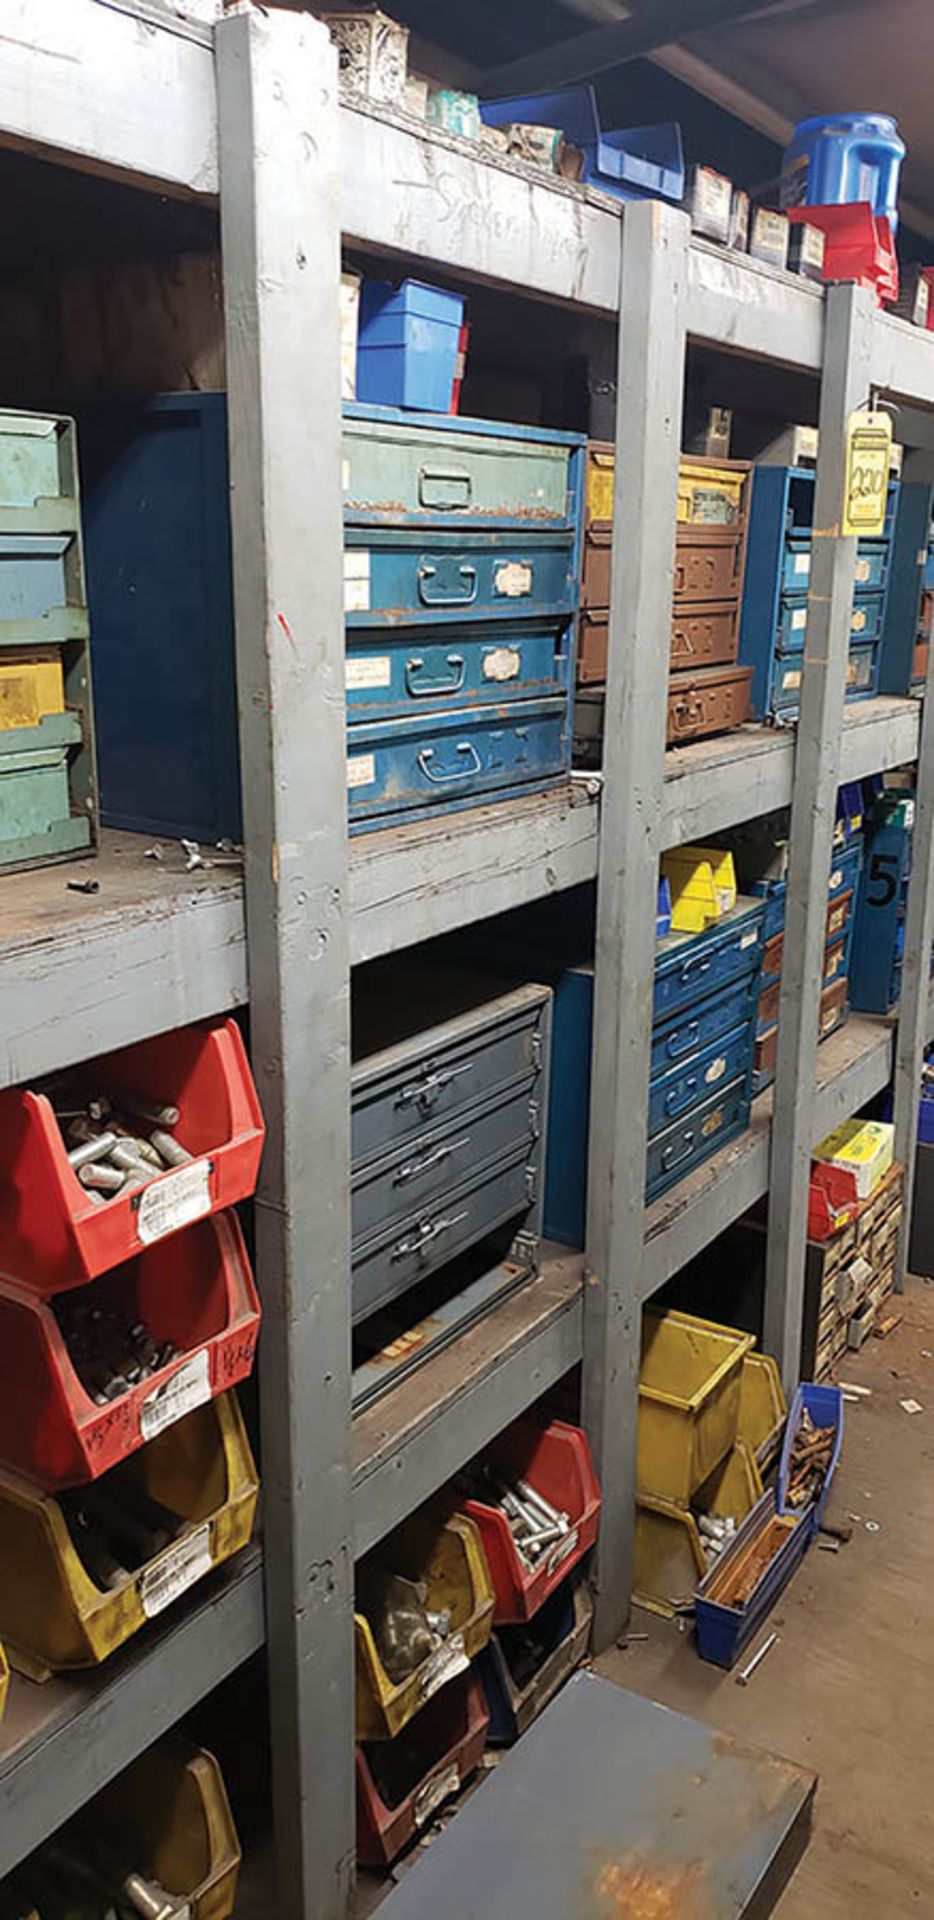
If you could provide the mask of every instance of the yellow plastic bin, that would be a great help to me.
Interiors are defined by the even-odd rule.
[[[392,1739],[445,1683],[463,1671],[490,1639],[493,1621],[494,1595],[479,1532],[472,1520],[459,1514],[446,1519],[437,1513],[417,1515],[397,1529],[371,1556],[380,1568],[425,1587],[425,1608],[431,1612],[450,1611],[450,1629],[442,1645],[399,1683],[392,1680],[381,1659],[372,1625],[362,1611],[355,1613],[356,1735],[357,1740]],[[358,1579],[358,1593],[365,1588],[365,1571]]]
[[[738,900],[734,860],[731,852],[714,848],[688,845],[670,850],[663,855],[661,863],[662,874],[669,882],[672,906],[672,930],[685,932],[700,931],[733,908]]]
[[[2,1721],[5,1708],[9,1684],[9,1668],[4,1647],[0,1642],[0,1721]]]
[[[636,1504],[633,1599],[640,1605],[668,1619],[691,1601],[695,1588],[708,1570],[700,1533],[691,1510],[652,1496],[639,1494]]]
[[[706,1514],[714,1518],[734,1518],[738,1527],[763,1493],[763,1483],[754,1452],[744,1440],[738,1438],[725,1458],[696,1494],[693,1504],[696,1512]]]
[[[686,1506],[732,1447],[737,1435],[743,1360],[754,1344],[752,1336],[671,1310],[663,1315],[643,1313],[637,1441],[637,1490]]]
[[[74,1511],[84,1489],[61,1496],[45,1494],[20,1476],[0,1471],[0,1631],[13,1666],[39,1680],[54,1671],[89,1666],[102,1661],[209,1572],[250,1541],[258,1491],[257,1476],[236,1394],[230,1391],[186,1415],[101,1478],[94,1488],[116,1496],[129,1511],[136,1497],[155,1502],[179,1523],[176,1538],[109,1588],[96,1583],[87,1570],[75,1541]]]
[[[45,715],[62,713],[65,707],[63,670],[59,652],[13,651],[0,653],[0,731],[36,727]]]
[[[214,1756],[174,1735],[158,1741],[95,1799],[75,1826],[105,1834],[110,1830],[117,1855],[172,1894],[188,1900],[192,1920],[228,1920],[234,1910],[241,1851],[220,1767]]]
[[[743,1360],[737,1437],[750,1447],[761,1470],[767,1469],[780,1450],[787,1412],[787,1407],[778,1366],[772,1356],[752,1352]]]

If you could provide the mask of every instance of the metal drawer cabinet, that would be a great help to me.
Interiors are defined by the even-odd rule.
[[[572,529],[525,533],[450,531],[414,528],[389,529],[347,527],[344,538],[344,606],[347,628],[423,625],[509,617],[565,619],[577,606],[576,551]]]
[[[425,525],[515,526],[526,531],[550,525],[579,530],[585,442],[581,436],[542,429],[352,404],[345,405],[343,467],[345,520],[347,524]]]
[[[441,1127],[429,1129],[400,1151],[352,1173],[352,1224],[354,1248],[409,1218],[414,1210],[429,1207],[470,1174],[520,1154],[531,1157],[543,1123],[535,1080],[497,1097],[494,1103],[473,1111],[467,1119],[456,1117]]]
[[[657,944],[656,953],[653,1022],[659,1023],[688,1008],[694,1013],[695,1003],[739,978],[758,973],[763,950],[762,927],[764,908],[761,901],[741,897],[734,908],[702,934],[671,934]]]
[[[877,541],[867,539],[859,541],[855,570],[855,592],[883,589],[886,583],[889,554],[889,541],[883,538]]]
[[[666,739],[668,746],[734,729],[750,719],[751,668],[730,666],[704,668],[672,674],[669,681]]]
[[[759,980],[757,972],[750,972],[720,992],[710,994],[703,1000],[686,1008],[672,1020],[656,1023],[653,1029],[650,1070],[652,1084],[674,1066],[682,1066],[706,1049],[720,1045],[726,1036],[754,1019],[758,1008]]]
[[[558,625],[541,621],[516,623],[505,619],[478,625],[430,629],[348,629],[345,666],[347,707],[351,728],[359,720],[379,720],[442,710],[470,711],[504,698],[514,701],[565,694],[570,682],[573,647],[573,621]]]
[[[752,1052],[750,1048],[749,1071],[721,1091],[715,1093],[687,1119],[678,1120],[650,1141],[647,1156],[646,1203],[651,1203],[741,1132],[748,1126],[751,1103]]]
[[[682,1064],[674,1066],[649,1085],[649,1140],[653,1139],[676,1120],[687,1118],[721,1087],[746,1074],[750,1068],[755,1038],[753,1023],[751,1018],[742,1026],[733,1030]]]
[[[740,588],[742,576],[743,540],[740,534],[715,528],[679,527],[676,538],[674,582],[674,603],[676,611],[693,603],[705,603],[735,598]]]
[[[549,699],[532,699],[460,712],[422,713],[410,719],[354,723],[348,730],[347,776],[350,832],[386,824],[403,814],[409,820],[478,803],[483,797],[504,797],[546,789],[566,777],[570,762],[570,717],[567,696]]]
[[[776,640],[776,652],[783,654],[803,652],[807,628],[807,600],[803,597],[783,595],[780,603],[779,622]],[[851,637],[853,642],[865,644],[877,640],[881,634],[885,602],[883,594],[863,593],[855,595],[851,618]]]
[[[671,645],[671,664],[674,671],[732,664],[736,660],[738,647],[738,614],[735,600],[720,604],[714,603],[698,609],[675,613],[672,622]]]
[[[529,1162],[527,1141],[509,1158],[480,1173],[395,1226],[389,1235],[374,1239],[354,1252],[352,1263],[352,1312],[354,1323],[362,1321],[506,1223],[515,1218],[517,1232],[535,1216],[539,1184],[536,1167]]]

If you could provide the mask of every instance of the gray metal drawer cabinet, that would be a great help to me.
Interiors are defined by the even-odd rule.
[[[537,1156],[533,1164],[526,1146],[509,1159],[484,1170],[395,1227],[388,1238],[372,1242],[354,1254],[352,1266],[352,1312],[354,1323],[360,1322],[512,1219],[516,1219],[516,1231],[530,1232],[537,1241],[537,1219],[542,1182]],[[530,1270],[535,1260],[530,1246],[528,1263]]]
[[[456,1116],[443,1127],[430,1129],[392,1156],[354,1172],[352,1186],[353,1247],[442,1196],[466,1175],[518,1153],[530,1159],[541,1131],[542,1119],[537,1074],[525,1083],[497,1095],[493,1102],[471,1112],[466,1118]]]

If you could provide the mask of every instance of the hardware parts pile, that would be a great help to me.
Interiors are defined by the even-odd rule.
[[[68,1160],[79,1181],[97,1205],[143,1187],[160,1174],[188,1164],[194,1158],[178,1141],[172,1131],[181,1119],[178,1106],[122,1092],[112,1100],[100,1092],[78,1105],[68,1091],[57,1089],[49,1094],[68,1147]]]
[[[54,1302],[54,1311],[74,1368],[82,1384],[98,1406],[107,1405],[155,1374],[179,1357],[179,1350],[171,1340],[157,1341],[142,1319],[130,1324],[126,1315],[95,1303],[83,1293],[60,1295]]]
[[[568,1513],[557,1509],[524,1479],[517,1479],[511,1484],[502,1481],[489,1469],[485,1469],[478,1483],[468,1488],[472,1496],[494,1506],[506,1516],[519,1558],[527,1572],[535,1572],[547,1562],[550,1572],[577,1545],[578,1533]]]

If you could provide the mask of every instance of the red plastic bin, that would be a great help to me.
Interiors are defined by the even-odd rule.
[[[823,277],[826,282],[852,280],[872,288],[878,301],[894,302],[898,298],[899,286],[898,262],[890,226],[886,217],[877,215],[868,201],[842,204],[810,205],[786,209],[790,222],[803,222],[820,227],[825,237]]]
[[[186,1027],[95,1060],[80,1070],[83,1083],[116,1097],[121,1091],[177,1105],[180,1115],[174,1137],[195,1157],[191,1163],[156,1176],[141,1189],[96,1206],[73,1172],[51,1102],[43,1095],[20,1089],[0,1094],[0,1270],[41,1298],[88,1281],[135,1255],[141,1247],[247,1198],[255,1189],[265,1129],[242,1038],[234,1021]]]
[[[193,1224],[183,1235],[156,1243],[90,1285],[95,1305],[118,1310],[130,1326],[141,1319],[159,1345],[169,1341],[179,1350],[169,1363],[105,1406],[98,1405],[76,1371],[52,1303],[0,1275],[0,1459],[50,1492],[97,1478],[177,1419],[247,1376],[253,1365],[261,1311],[237,1215],[227,1212]]]
[[[486,1456],[508,1484],[520,1478],[571,1519],[571,1532],[552,1549],[538,1568],[530,1572],[521,1561],[507,1518],[499,1509],[474,1498],[465,1502],[462,1509],[479,1527],[495,1593],[494,1625],[507,1625],[529,1620],[590,1548],[598,1532],[601,1498],[587,1438],[580,1429],[557,1419],[542,1425],[523,1418],[505,1431]]]
[[[429,1822],[438,1808],[460,1790],[478,1766],[488,1737],[489,1715],[481,1683],[473,1670],[440,1691],[393,1741],[358,1744],[356,1752],[357,1856],[360,1866],[387,1867]],[[392,1766],[393,1791],[377,1783],[380,1770]]]

